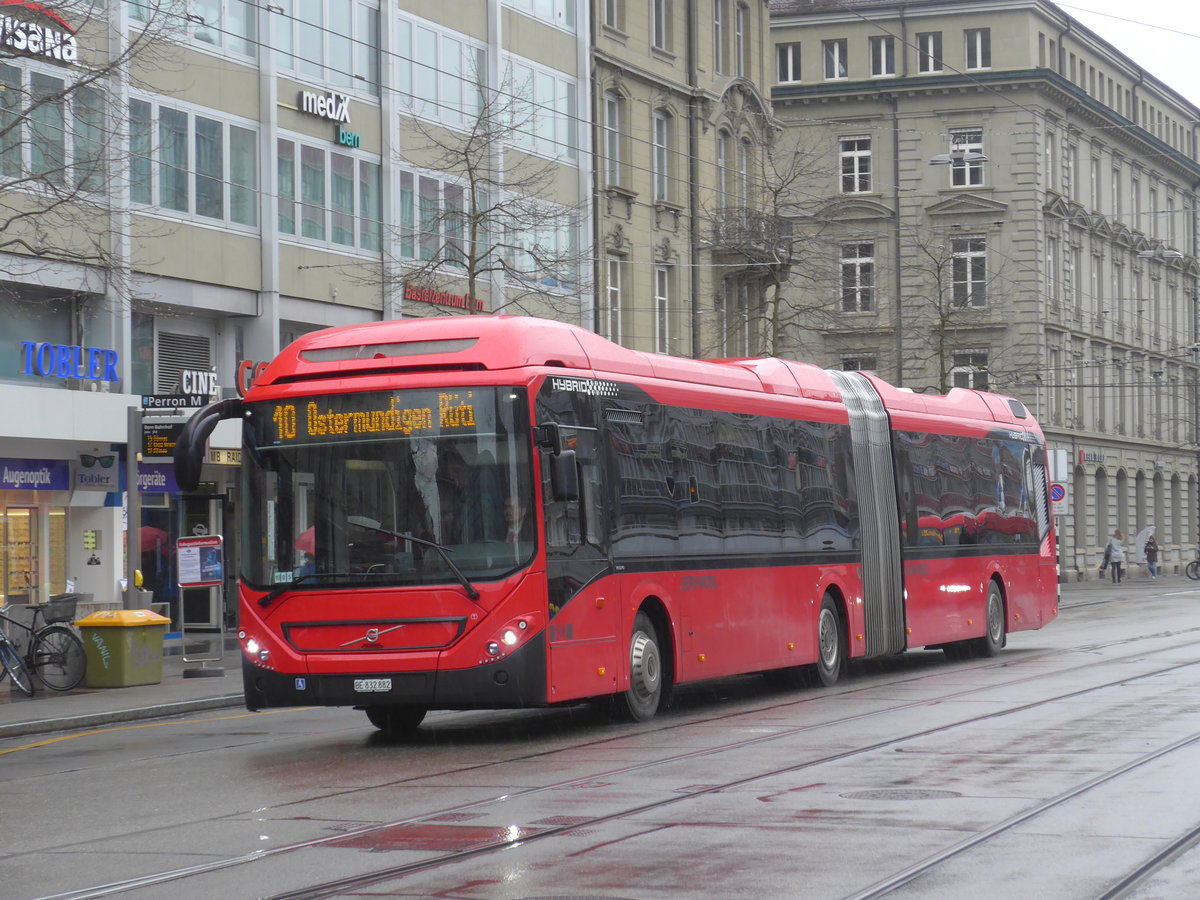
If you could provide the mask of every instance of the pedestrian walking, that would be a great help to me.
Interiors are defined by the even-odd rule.
[[[1158,546],[1153,535],[1150,535],[1146,541],[1145,550],[1145,558],[1150,577],[1154,580],[1157,576]]]
[[[1114,531],[1107,545],[1105,553],[1112,576],[1112,583],[1121,584],[1123,573],[1122,571],[1126,556],[1123,533],[1119,529]]]

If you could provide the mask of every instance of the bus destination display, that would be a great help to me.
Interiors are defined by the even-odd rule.
[[[388,435],[416,436],[455,433],[473,433],[476,427],[475,403],[472,391],[460,392],[442,391],[403,394],[349,394],[294,402],[286,401],[264,404],[262,408],[274,427],[267,428],[266,443],[274,445],[302,444],[342,438],[350,440]]]

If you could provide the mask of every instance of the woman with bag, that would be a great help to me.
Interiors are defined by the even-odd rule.
[[[1111,569],[1113,584],[1120,584],[1122,580],[1122,570],[1125,559],[1125,553],[1123,533],[1118,529],[1113,532],[1105,551],[1105,558]]]

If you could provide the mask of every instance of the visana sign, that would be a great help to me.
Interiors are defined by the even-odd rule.
[[[350,124],[349,109],[349,99],[347,95],[331,92],[327,95],[322,95],[309,91],[301,91],[298,105],[302,112],[328,119],[335,122]]]
[[[62,18],[40,4],[21,0],[0,0],[0,7],[21,7],[45,18],[62,27],[62,31],[51,25],[43,25],[6,15],[0,16],[0,45],[22,54],[44,57],[71,64],[77,60],[78,46],[73,31]]]

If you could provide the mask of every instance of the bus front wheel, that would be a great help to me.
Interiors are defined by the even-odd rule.
[[[814,667],[816,678],[824,686],[832,686],[838,681],[845,663],[845,654],[846,642],[844,629],[835,602],[827,593],[822,600],[817,626],[818,660]]]
[[[636,616],[631,636],[629,653],[630,675],[629,687],[616,697],[616,712],[622,718],[636,722],[647,721],[654,716],[661,702],[664,686],[663,682],[664,674],[656,629],[647,614],[640,611]]]
[[[415,731],[425,717],[427,711],[424,707],[393,705],[388,706],[381,705],[364,707],[369,722],[381,731],[389,738],[396,738]]]

